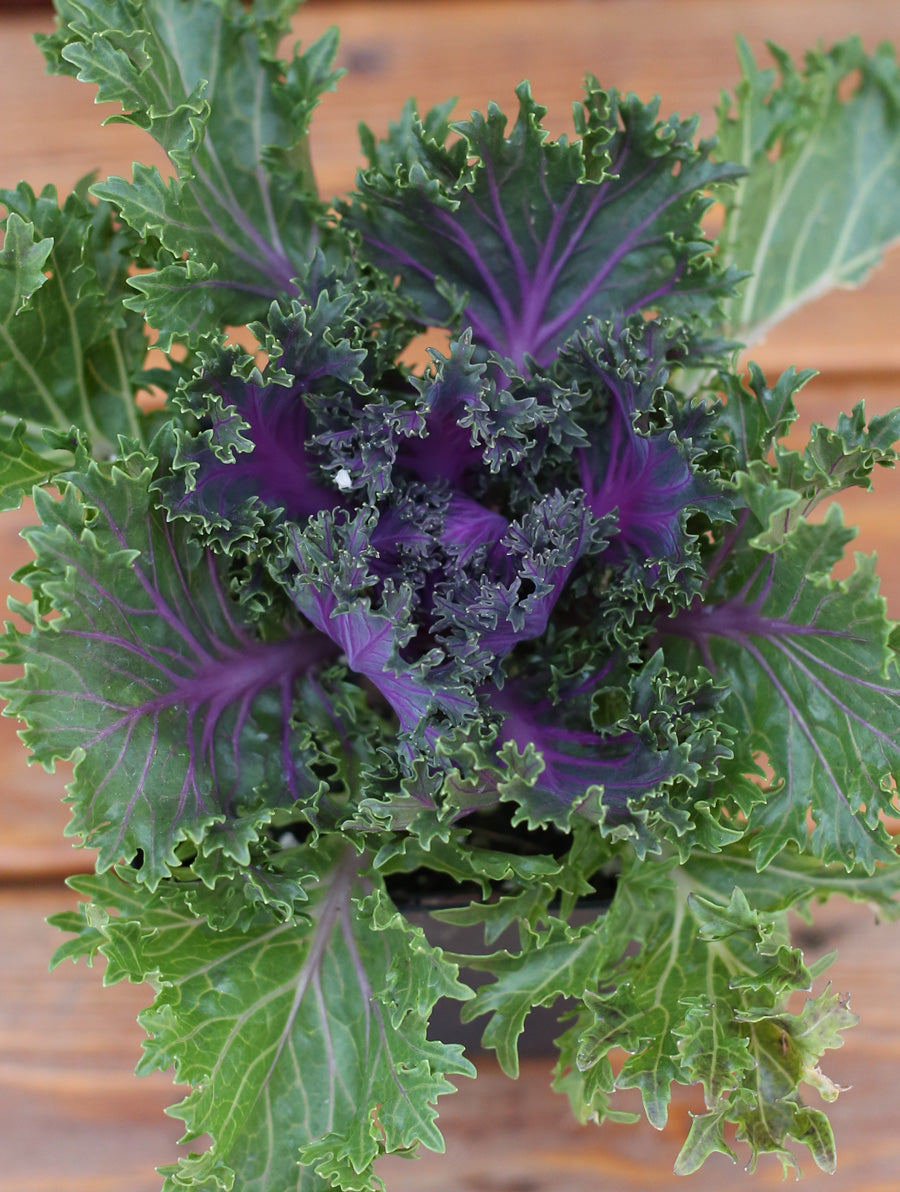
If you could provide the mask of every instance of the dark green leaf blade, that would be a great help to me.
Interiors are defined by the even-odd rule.
[[[371,1187],[373,1159],[387,1151],[407,1152],[420,1144],[441,1150],[434,1100],[454,1088],[450,1076],[475,1074],[459,1048],[426,1038],[427,1016],[438,995],[468,996],[456,979],[456,969],[390,909],[381,895],[361,902],[357,885],[358,856],[326,847],[310,851],[309,918],[278,924],[261,915],[250,927],[216,931],[186,911],[183,890],[162,888],[151,896],[127,873],[74,880],[73,885],[93,902],[83,909],[83,929],[93,943],[99,923],[100,951],[116,964],[116,979],[151,980],[157,991],[153,1005],[139,1016],[148,1034],[139,1072],[173,1067],[176,1081],[194,1090],[169,1112],[185,1121],[188,1140],[209,1133],[211,1150],[165,1169],[167,1188],[209,1189],[210,1172],[233,1173],[239,1192],[323,1192],[334,1172],[356,1173],[355,1187]],[[402,954],[418,974],[411,990],[394,963]]]
[[[719,576],[704,603],[677,615],[662,627],[690,642],[712,674],[727,674],[730,690],[723,712],[752,752],[766,757],[774,773],[768,794],[750,811],[748,831],[759,867],[769,864],[791,842],[822,860],[872,872],[877,864],[895,861],[895,850],[880,818],[893,813],[895,784],[900,771],[900,677],[872,559],[859,559],[855,573],[846,581],[831,580],[830,571],[854,532],[843,528],[839,510],[834,506],[821,526],[800,521],[775,553],[745,549],[736,551],[726,577]],[[815,823],[810,833],[806,822],[809,814]]]
[[[143,236],[157,239],[167,251],[168,264],[160,263],[162,277],[137,282],[129,304],[159,329],[161,346],[166,347],[174,334],[191,340],[224,324],[242,324],[262,314],[272,297],[293,291],[292,279],[315,245],[319,213],[306,138],[309,117],[322,92],[332,88],[339,75],[330,69],[337,42],[335,30],[285,64],[276,57],[277,29],[284,29],[283,13],[276,17],[232,3],[196,0],[186,21],[180,0],[115,0],[110,5],[63,0],[57,33],[40,41],[51,67],[97,85],[99,102],[119,102],[123,114],[111,118],[144,127],[165,150],[177,174],[166,180],[155,167],[135,165],[132,181],[114,177],[94,187],[94,193],[115,205],[126,222]]]
[[[25,663],[24,677],[9,684],[9,713],[29,723],[23,737],[39,762],[51,767],[57,757],[77,759],[69,799],[75,812],[69,829],[98,850],[101,869],[141,853],[141,879],[154,887],[178,861],[176,847],[184,838],[246,861],[248,846],[276,806],[314,805],[322,784],[309,767],[317,752],[310,739],[316,714],[304,716],[305,728],[292,728],[294,700],[302,697],[306,674],[334,655],[331,644],[308,629],[274,640],[261,639],[241,619],[219,577],[214,559],[193,546],[180,530],[171,531],[148,497],[150,470],[138,456],[105,472],[95,465],[64,477],[71,482],[60,502],[40,493],[36,504],[44,523],[26,532],[37,558],[22,576],[35,589],[36,601],[21,610],[35,626],[27,634],[10,627],[3,644],[9,661]]]
[[[21,238],[24,219],[39,239],[30,255],[17,254],[23,269],[40,246],[41,285],[18,311],[12,293],[0,291],[0,408],[6,416],[24,420],[30,446],[46,451],[41,432],[43,426],[66,432],[74,425],[88,434],[97,453],[110,451],[121,434],[140,441],[147,439],[149,420],[139,410],[134,396],[141,383],[147,348],[142,319],[122,307],[134,235],[116,225],[109,205],[89,201],[83,183],[59,205],[54,187],[45,187],[38,196],[24,183],[14,190],[0,190],[0,201],[7,209],[7,242],[14,246]],[[12,284],[17,291],[35,281],[24,276]]]

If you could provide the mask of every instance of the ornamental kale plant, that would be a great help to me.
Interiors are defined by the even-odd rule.
[[[313,108],[334,83],[335,34],[279,59],[293,5],[272,0],[57,0],[58,31],[38,40],[52,70],[82,78],[166,150],[172,175],[137,164],[131,179],[85,180],[61,202],[53,189],[7,188],[0,279],[1,495],[7,509],[33,493],[32,561],[17,575],[33,592],[5,633],[8,709],[38,763],[73,759],[71,834],[97,854],[96,873],[70,880],[84,902],[53,920],[70,935],[55,958],[104,958],[106,979],[149,983],[141,1072],[168,1068],[190,1092],[171,1112],[210,1147],[162,1169],[165,1189],[374,1189],[379,1155],[442,1147],[434,1102],[474,1066],[430,1021],[436,1002],[456,999],[511,1077],[529,1011],[566,997],[555,1082],[581,1120],[623,1117],[615,1090],[639,1088],[649,1123],[663,1126],[673,1084],[700,1085],[704,1099],[675,1165],[688,1174],[712,1152],[774,1153],[788,1169],[797,1143],[826,1171],[836,1164],[828,1118],[800,1092],[833,1101],[839,1091],[818,1064],[856,1018],[791,942],[786,914],[840,893],[896,915],[900,864],[884,818],[898,813],[900,698],[896,640],[868,557],[843,581],[832,575],[853,537],[831,498],[895,461],[900,411],[867,420],[862,406],[786,445],[808,369],[769,378],[737,352],[806,299],[861,278],[900,231],[900,73],[887,46],[866,56],[856,39],[760,70],[743,43],[738,91],[720,105],[718,142],[696,140],[696,124],[588,79],[571,138],[549,139],[527,83],[509,119],[496,106],[451,123],[449,104],[421,116],[410,104],[382,140],[363,130],[367,164],[351,197],[329,205],[316,194],[306,133]],[[478,929],[484,947],[440,950],[422,927],[423,907],[445,922]],[[409,364],[426,335],[428,367]],[[708,238],[713,203],[722,231]]]

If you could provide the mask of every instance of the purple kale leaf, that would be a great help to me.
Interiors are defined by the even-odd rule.
[[[492,358],[488,363],[479,360],[469,331],[451,342],[448,355],[429,349],[433,365],[422,378],[411,379],[418,392],[423,425],[419,438],[412,438],[401,447],[398,458],[403,467],[423,481],[445,481],[456,489],[473,493],[479,490],[478,471],[497,474],[533,456],[533,463],[541,457],[534,451],[548,439],[564,445],[583,441],[583,435],[570,416],[572,394],[547,376],[517,376],[508,363]]]
[[[439,533],[441,542],[453,562],[457,575],[462,574],[458,569],[464,568],[474,558],[483,563],[487,556],[496,559],[498,552],[498,544],[502,542],[510,528],[510,524],[506,517],[498,511],[460,493],[454,493],[449,498]]]
[[[396,716],[402,736],[433,746],[439,732],[437,725],[457,722],[475,713],[477,706],[473,696],[456,680],[454,665],[445,663],[441,649],[430,649],[408,661],[404,654],[417,631],[417,595],[408,584],[397,586],[389,579],[380,585],[371,567],[375,551],[371,543],[379,515],[369,508],[356,513],[321,514],[300,533],[295,527],[288,532],[287,566],[280,578],[295,606],[310,623],[337,646],[350,672],[370,682]]]
[[[673,575],[696,556],[697,535],[688,531],[688,520],[699,513],[708,522],[730,519],[732,505],[714,471],[704,466],[716,423],[715,411],[702,403],[686,404],[677,401],[665,387],[668,376],[664,328],[653,324],[627,328],[612,338],[595,322],[566,346],[561,357],[569,376],[594,394],[595,404],[579,412],[588,443],[574,452],[578,477],[591,513],[599,519],[614,513],[617,525],[603,562],[642,573],[649,570],[651,587],[658,580],[660,563]]]
[[[184,516],[203,526],[207,537],[230,549],[237,541],[254,537],[265,520],[281,516],[297,521],[343,504],[341,477],[323,445],[317,448],[314,439],[333,423],[340,409],[369,391],[361,369],[367,355],[352,314],[358,302],[347,287],[333,293],[324,287],[309,301],[295,300],[284,312],[273,303],[266,328],[257,328],[271,360],[264,377],[245,353],[233,347],[222,348],[208,358],[198,377],[187,386],[181,397],[182,408],[196,419],[197,430],[180,432],[171,473],[156,483],[172,516]]]
[[[829,575],[854,533],[842,526],[838,508],[832,508],[822,526],[800,522],[775,554],[732,547],[731,559],[722,559],[704,598],[659,624],[660,631],[680,639],[713,674],[726,678],[730,693],[722,709],[748,750],[771,768],[766,796],[749,811],[748,836],[759,866],[769,864],[789,840],[826,861],[866,867],[867,871],[895,854],[879,816],[892,813],[900,765],[900,676],[871,560],[861,560],[851,579],[838,582]]]
[[[293,724],[294,707],[309,679],[337,654],[329,638],[298,625],[274,639],[262,638],[243,622],[221,581],[215,558],[189,543],[183,529],[172,529],[147,498],[147,472],[114,467],[107,477],[94,465],[74,475],[61,501],[38,497],[42,524],[27,532],[36,556],[25,577],[36,591],[36,601],[24,610],[34,624],[29,633],[9,632],[5,644],[8,661],[25,664],[25,678],[15,684],[9,711],[28,722],[24,737],[38,760],[50,767],[57,758],[76,759],[69,799],[74,810],[70,830],[99,852],[100,869],[141,856],[141,879],[153,887],[177,861],[176,848],[186,838],[245,860],[247,846],[273,807],[305,806],[313,813],[322,784],[312,768],[320,753],[308,730]]]
[[[471,507],[452,506],[446,532],[463,545],[451,574],[435,590],[433,632],[448,645],[449,652],[480,674],[494,672],[517,644],[540,637],[576,565],[587,553],[603,549],[602,522],[594,522],[577,491],[564,497],[558,490],[534,504],[523,517],[506,525],[505,532],[488,547],[487,535],[500,529],[497,518],[473,503]]]
[[[659,851],[659,837],[673,830],[679,836],[690,830],[690,806],[728,749],[709,714],[712,695],[707,683],[687,683],[664,670],[659,652],[639,668],[625,668],[613,659],[578,683],[570,682],[549,694],[538,675],[524,671],[499,686],[487,685],[480,692],[488,707],[501,717],[494,770],[482,775],[483,783],[493,782],[499,798],[515,800],[528,823],[571,826],[573,816],[583,816],[630,840],[639,851]]]
[[[490,385],[485,364],[473,360],[474,353],[470,335],[452,343],[449,354],[445,357],[434,349],[429,350],[434,366],[421,380],[415,380],[420,396],[419,404],[424,421],[424,436],[406,443],[400,454],[400,463],[421,481],[435,482],[442,480],[455,487],[464,486],[468,473],[482,466],[482,451],[472,426],[475,412],[485,409],[484,392]]]
[[[535,103],[526,83],[518,87],[519,114],[511,130],[498,107],[451,126],[443,118],[409,119],[391,134],[391,166],[369,136],[370,168],[361,175],[359,199],[344,212],[348,224],[360,233],[367,256],[389,275],[400,275],[401,291],[424,324],[472,327],[475,343],[521,365],[528,359],[544,365],[589,316],[616,318],[649,309],[679,314],[684,321],[712,313],[735,279],[714,269],[707,255],[699,221],[708,204],[707,187],[736,178],[738,168],[709,161],[707,144],[692,145],[696,122],[657,122],[658,104],[642,105],[635,97],[604,93],[589,79],[585,102],[575,117],[581,141],[549,140],[540,122],[546,110]],[[460,137],[447,144],[450,130]]]

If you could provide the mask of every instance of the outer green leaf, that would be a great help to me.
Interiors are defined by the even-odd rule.
[[[686,1008],[683,1023],[673,1030],[688,1073],[703,1086],[705,1102],[709,1108],[715,1106],[738,1085],[742,1074],[754,1065],[749,1053],[746,1038],[735,1034],[728,1020],[718,1013],[708,994],[680,999]]]
[[[880,259],[884,249],[900,235],[900,75],[892,48],[886,43],[868,56],[855,36],[825,51],[808,52],[802,73],[783,50],[769,44],[781,77],[775,82],[775,70],[758,70],[746,41],[738,41],[742,80],[737,89],[735,107],[726,95],[719,111],[719,154],[723,160],[739,162],[749,171],[736,190],[722,194],[727,216],[719,244],[720,261],[751,273],[750,279],[725,307],[728,331],[748,344],[760,339],[773,324],[832,287],[857,284]],[[857,71],[860,77],[848,99],[841,100],[841,93]]]
[[[764,432],[756,450],[747,446],[745,435],[758,419],[759,407],[734,378],[728,387],[729,399],[726,417],[732,424],[734,439],[745,472],[736,474],[736,484],[749,510],[767,528],[751,540],[751,545],[766,550],[777,550],[800,521],[809,517],[818,504],[853,486],[870,490],[875,466],[893,466],[898,455],[893,445],[900,439],[900,407],[866,422],[864,403],[858,403],[850,414],[840,414],[835,429],[816,423],[812,425],[804,451],[789,449]],[[757,399],[777,401],[778,392],[794,381],[790,371],[781,378],[773,392],[766,389],[757,370],[752,384]]]
[[[20,420],[9,435],[0,430],[0,511],[18,508],[23,498],[30,493],[34,485],[41,483],[50,477],[56,469],[52,461],[35,451],[25,442],[26,425]]]
[[[16,385],[9,386],[10,369],[31,378],[35,387],[45,388],[35,372],[27,350],[20,345],[18,316],[28,311],[29,298],[47,282],[46,263],[53,248],[53,240],[48,237],[41,237],[33,223],[27,222],[14,210],[5,218],[3,244],[0,250],[0,394],[9,389],[15,392]],[[54,421],[58,408],[51,394],[44,399],[45,414]],[[35,429],[41,425],[38,418]],[[33,407],[29,412],[34,417]]]
[[[220,1159],[208,1151],[201,1154],[192,1154],[187,1157],[182,1157],[176,1164],[160,1166],[157,1170],[166,1177],[161,1192],[184,1192],[187,1188],[195,1192],[230,1192],[235,1186],[235,1173]]]
[[[835,1101],[841,1090],[818,1068],[818,1060],[825,1050],[843,1046],[842,1032],[858,1023],[858,1016],[849,1010],[849,999],[827,989],[816,998],[807,998],[802,1011],[798,1014],[782,1014],[774,1023],[783,1033],[781,1048],[781,1065],[790,1071],[791,1084],[795,1085],[801,1081],[815,1088],[824,1101]],[[744,1021],[758,1021],[757,1014],[751,1011],[738,1016]]]
[[[437,1001],[443,997],[466,1001],[474,996],[471,989],[458,980],[458,969],[456,965],[445,960],[442,951],[430,946],[422,928],[411,926],[384,894],[375,894],[364,904],[366,914],[371,915],[372,929],[393,933],[402,932],[406,937],[406,944],[403,950],[394,955],[388,970],[385,988],[385,1001],[389,1008],[392,1025],[399,1028],[410,1009],[425,1020],[430,1015]]]
[[[455,957],[462,963],[494,973],[496,980],[479,988],[474,999],[466,1004],[461,1012],[462,1021],[467,1022],[487,1012],[492,1015],[484,1031],[481,1045],[495,1050],[501,1067],[510,1077],[518,1076],[517,1040],[523,1029],[525,1018],[534,1006],[551,1005],[561,997],[581,997],[586,989],[596,982],[603,945],[594,923],[571,932],[560,920],[553,920],[546,932],[534,933],[526,931],[531,937],[530,945],[515,955],[503,952],[487,957]]]
[[[457,831],[451,842],[431,840],[426,847],[412,836],[403,834],[386,842],[380,850],[374,864],[384,874],[409,872],[424,867],[446,874],[457,882],[480,885],[484,898],[490,893],[492,883],[499,885],[510,881],[530,885],[533,881],[551,880],[560,872],[561,863],[546,855],[519,855],[483,847],[465,848],[464,839]]]
[[[723,1153],[737,1163],[737,1156],[726,1140],[724,1132],[727,1118],[726,1112],[724,1108],[714,1112],[692,1116],[691,1129],[674,1165],[674,1174],[679,1175],[689,1175],[698,1170],[709,1156],[715,1153]]]
[[[792,1138],[808,1146],[821,1166],[828,1163],[828,1143],[820,1115],[799,1103],[797,1087],[806,1082],[830,1098],[837,1088],[818,1070],[818,1060],[826,1049],[840,1044],[840,1033],[856,1020],[827,990],[799,1015],[785,1013],[784,1003],[793,990],[808,988],[811,977],[796,949],[788,947],[785,916],[758,913],[738,888],[729,897],[703,898],[692,891],[683,871],[632,865],[624,868],[615,900],[601,927],[607,961],[599,973],[601,991],[585,994],[583,1011],[563,1038],[558,1086],[567,1090],[579,1116],[606,1116],[609,1099],[617,1088],[639,1087],[648,1119],[659,1128],[665,1124],[672,1082],[702,1084],[710,1112],[696,1118],[675,1169],[683,1174],[695,1170],[715,1150],[734,1156],[723,1132],[727,1121],[738,1124],[738,1138],[750,1143],[752,1163],[761,1152],[772,1152],[790,1163],[796,1162],[785,1144]],[[608,1056],[618,1048],[630,1054],[616,1077]]]
[[[798,1138],[807,1148],[819,1168],[828,1174],[833,1174],[837,1166],[836,1146],[832,1127],[825,1113],[815,1108],[804,1107],[795,1115],[795,1125],[798,1131]]]
[[[876,466],[893,466],[897,456],[894,445],[900,437],[900,407],[866,424],[863,402],[859,402],[850,415],[842,414],[835,429],[818,424],[812,425],[809,442],[801,454],[776,443],[772,452],[780,493],[798,495],[800,499],[786,506],[784,516],[771,518],[768,531],[754,539],[753,544],[766,549],[776,549],[801,518],[808,517],[819,503],[851,487],[872,489],[872,474]],[[769,481],[771,476],[760,462],[749,466],[757,479],[749,502],[756,513],[759,496],[776,491]]]
[[[747,472],[736,474],[735,483],[745,507],[744,522],[748,512],[764,529],[752,538],[751,545],[759,550],[774,551],[780,548],[790,532],[802,519],[805,507],[802,494],[792,487],[783,487],[777,483],[773,483],[772,470],[769,464],[755,459],[748,465]],[[731,538],[732,543],[738,534]]]
[[[885,415],[876,416],[866,424],[864,403],[860,402],[853,409],[851,414],[843,413],[839,416],[835,430],[816,423],[812,428],[809,443],[804,452],[808,485],[812,479],[820,489],[827,487],[831,493],[853,486],[871,489],[871,474],[875,466],[893,466],[898,457],[896,445],[900,437],[900,406]]]
[[[55,188],[48,186],[37,197],[24,182],[15,190],[0,191],[0,201],[9,209],[7,240],[25,272],[6,292],[0,279],[0,406],[6,415],[25,420],[31,446],[45,448],[39,428],[46,425],[67,432],[74,424],[89,435],[97,452],[110,451],[120,433],[141,440],[148,422],[135,404],[135,390],[146,379],[141,376],[147,349],[142,319],[122,308],[133,236],[115,225],[111,207],[89,201],[81,185],[58,206]],[[14,292],[35,283],[27,273],[38,265],[48,272],[39,274],[41,285],[18,311]],[[34,237],[43,236],[29,255],[14,247],[22,238],[23,218],[31,221]]]
[[[894,811],[894,785],[900,772],[900,678],[871,559],[861,559],[852,578],[839,583],[828,578],[852,533],[842,526],[838,508],[832,508],[823,526],[801,522],[774,555],[745,550],[735,553],[730,575],[718,579],[702,604],[677,615],[666,627],[690,640],[711,673],[727,675],[730,691],[722,711],[752,752],[766,756],[775,774],[770,791],[749,813],[748,836],[761,868],[775,859],[790,841],[824,861],[873,871],[877,863],[894,863],[897,853],[879,818]],[[810,834],[806,822],[810,813],[816,825]]]
[[[754,361],[749,361],[749,389],[745,387],[735,373],[722,373],[718,379],[726,395],[726,402],[718,412],[719,425],[727,429],[730,442],[735,450],[737,467],[746,469],[751,461],[767,459],[772,445],[786,434],[798,416],[794,401],[796,394],[815,374],[813,370],[796,371],[792,366],[783,372],[773,388],[768,386],[763,371]]]
[[[26,222],[16,211],[11,211],[5,223],[3,247],[0,251],[0,314],[3,328],[8,329],[10,319],[25,307],[29,299],[47,280],[45,269],[47,259],[53,247],[53,241],[46,237],[38,239],[39,233],[33,224]],[[9,332],[4,329],[4,340]],[[5,192],[0,192],[4,194],[3,201],[6,205]]]
[[[182,0],[84,0],[61,0],[57,33],[39,40],[52,68],[98,85],[98,102],[119,102],[123,115],[112,117],[145,128],[167,153],[178,175],[166,182],[155,168],[136,165],[132,182],[113,177],[93,191],[114,204],[128,223],[143,236],[157,238],[171,255],[161,278],[139,281],[129,304],[159,328],[162,347],[175,335],[190,338],[218,323],[240,324],[263,313],[271,298],[293,290],[292,280],[315,242],[314,223],[318,211],[306,137],[309,118],[321,92],[332,88],[338,76],[329,67],[337,44],[334,31],[286,64],[273,56],[283,13],[274,19],[231,0],[194,0],[187,19]]]
[[[220,330],[221,322],[216,280],[217,268],[215,264],[208,266],[198,262],[193,256],[184,260],[129,278],[131,290],[137,290],[140,296],[136,299],[132,292],[126,299],[129,308],[140,311],[152,326],[166,325],[179,328],[181,333],[192,341],[205,334],[215,333]],[[136,165],[134,169],[136,177],[141,169]]]
[[[455,979],[456,970],[379,900],[360,905],[356,896],[357,856],[351,851],[334,856],[321,849],[307,857],[318,874],[309,889],[310,923],[276,924],[263,915],[249,928],[216,931],[184,909],[183,891],[163,888],[154,895],[113,875],[73,882],[105,914],[101,952],[115,962],[114,979],[150,980],[157,991],[153,1005],[139,1016],[148,1034],[139,1072],[174,1067],[176,1081],[194,1086],[188,1097],[169,1112],[185,1121],[188,1140],[208,1133],[214,1141],[206,1159],[195,1156],[168,1170],[172,1187],[205,1189],[228,1185],[231,1170],[235,1192],[321,1192],[331,1171],[355,1172],[361,1180],[348,1186],[370,1188],[372,1161],[384,1151],[407,1151],[420,1143],[442,1150],[433,1103],[440,1094],[453,1091],[449,1075],[475,1073],[458,1048],[426,1039],[426,1016],[438,994],[466,995]],[[408,954],[421,979],[428,970],[439,979],[429,1003],[422,1003],[422,990],[397,980],[394,960]],[[85,931],[93,935],[90,917],[84,910]]]
[[[741,889],[755,910],[770,913],[794,907],[800,909],[809,900],[823,901],[834,894],[871,904],[883,920],[900,917],[900,857],[879,865],[873,873],[866,873],[861,866],[848,870],[844,862],[824,863],[787,845],[762,871],[758,870],[745,838],[740,844],[716,854],[695,850],[683,866],[694,888],[704,895],[720,901],[736,888]]]
[[[659,1129],[666,1123],[672,1082],[689,1083],[690,1078],[677,1049],[672,1031],[683,1013],[679,1002],[691,989],[684,965],[691,966],[691,946],[697,930],[684,902],[660,873],[647,889],[633,894],[630,883],[621,880],[604,928],[611,952],[617,938],[626,948],[623,914],[632,920],[627,936],[641,939],[640,961],[618,966],[609,974],[602,974],[603,985],[611,986],[607,992],[588,992],[584,999],[586,1012],[571,1033],[571,1044],[578,1048],[571,1058],[579,1072],[586,1072],[602,1062],[605,1068],[610,1050],[619,1046],[631,1054],[622,1070],[608,1088],[639,1087],[648,1120]],[[657,894],[665,890],[670,903],[665,913],[660,906],[655,913],[644,899],[652,899],[655,885]]]
[[[100,850],[101,869],[141,853],[141,877],[153,887],[179,859],[175,848],[185,837],[248,863],[250,846],[276,806],[314,805],[322,784],[309,767],[317,752],[310,742],[311,727],[328,714],[318,686],[301,728],[291,728],[295,697],[300,698],[308,672],[334,654],[329,644],[311,631],[267,642],[241,621],[219,579],[214,559],[190,544],[181,530],[170,531],[148,495],[149,471],[139,456],[105,474],[95,465],[66,477],[71,483],[60,502],[40,493],[36,504],[44,523],[25,532],[37,556],[24,576],[36,591],[36,601],[23,611],[35,625],[29,634],[10,629],[4,643],[9,660],[26,664],[24,679],[13,682],[9,712],[29,722],[23,736],[39,761],[51,768],[55,758],[77,759],[69,797],[75,813],[69,829]],[[43,621],[50,608],[63,615]]]

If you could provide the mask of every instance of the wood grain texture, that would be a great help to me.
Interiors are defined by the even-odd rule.
[[[565,131],[586,70],[606,85],[662,97],[662,112],[700,113],[702,133],[712,132],[714,103],[736,77],[734,35],[742,31],[760,55],[767,37],[793,51],[858,32],[869,48],[884,39],[900,42],[900,6],[893,0],[438,0],[426,3],[392,0],[318,0],[299,13],[295,33],[306,42],[337,20],[344,30],[339,62],[351,71],[336,93],[325,98],[316,116],[313,149],[323,195],[348,189],[360,164],[356,121],[382,132],[410,94],[424,107],[457,94],[459,114],[494,100],[513,110],[512,87],[529,76],[553,134]],[[0,821],[0,1060],[0,1192],[156,1192],[153,1164],[172,1161],[180,1126],[161,1112],[178,1095],[167,1076],[138,1080],[131,1074],[141,1043],[134,1016],[147,999],[143,988],[102,989],[98,972],[68,965],[47,976],[46,963],[57,941],[42,918],[72,902],[58,875],[91,866],[91,853],[75,852],[61,833],[69,815],[60,800],[65,776],[28,768],[12,722],[0,722],[0,757],[4,778]],[[723,1158],[684,1182],[670,1172],[695,1096],[676,1097],[670,1128],[658,1136],[648,1127],[577,1127],[564,1100],[549,1091],[546,1064],[530,1060],[514,1084],[483,1059],[478,1080],[441,1104],[449,1154],[407,1163],[389,1158],[380,1167],[391,1192],[585,1192],[601,1187],[718,1189],[737,1175]],[[837,905],[822,911],[809,955],[838,946],[835,985],[850,992],[862,1023],[826,1067],[836,1081],[857,1086],[832,1109],[841,1163],[831,1179],[809,1167],[804,1187],[812,1192],[894,1192],[900,1160],[900,1040],[893,1013],[900,980],[900,945],[864,908]],[[124,125],[100,126],[105,110],[94,105],[90,87],[46,75],[30,33],[52,25],[46,13],[14,13],[0,5],[0,108],[5,118],[0,147],[0,185],[53,182],[64,191],[87,171],[128,174],[134,159],[166,164],[145,135]],[[900,338],[894,328],[900,297],[900,251],[858,292],[834,294],[784,323],[754,354],[772,374],[789,363],[817,366],[822,374],[803,391],[804,419],[828,421],[863,398],[872,414],[900,401]],[[843,502],[849,522],[861,525],[859,548],[880,551],[883,587],[892,615],[900,618],[900,472],[879,475],[875,495],[851,493]],[[28,515],[0,518],[0,573],[6,575],[29,556],[17,533]],[[747,1188],[782,1184],[775,1163],[764,1166]]]

